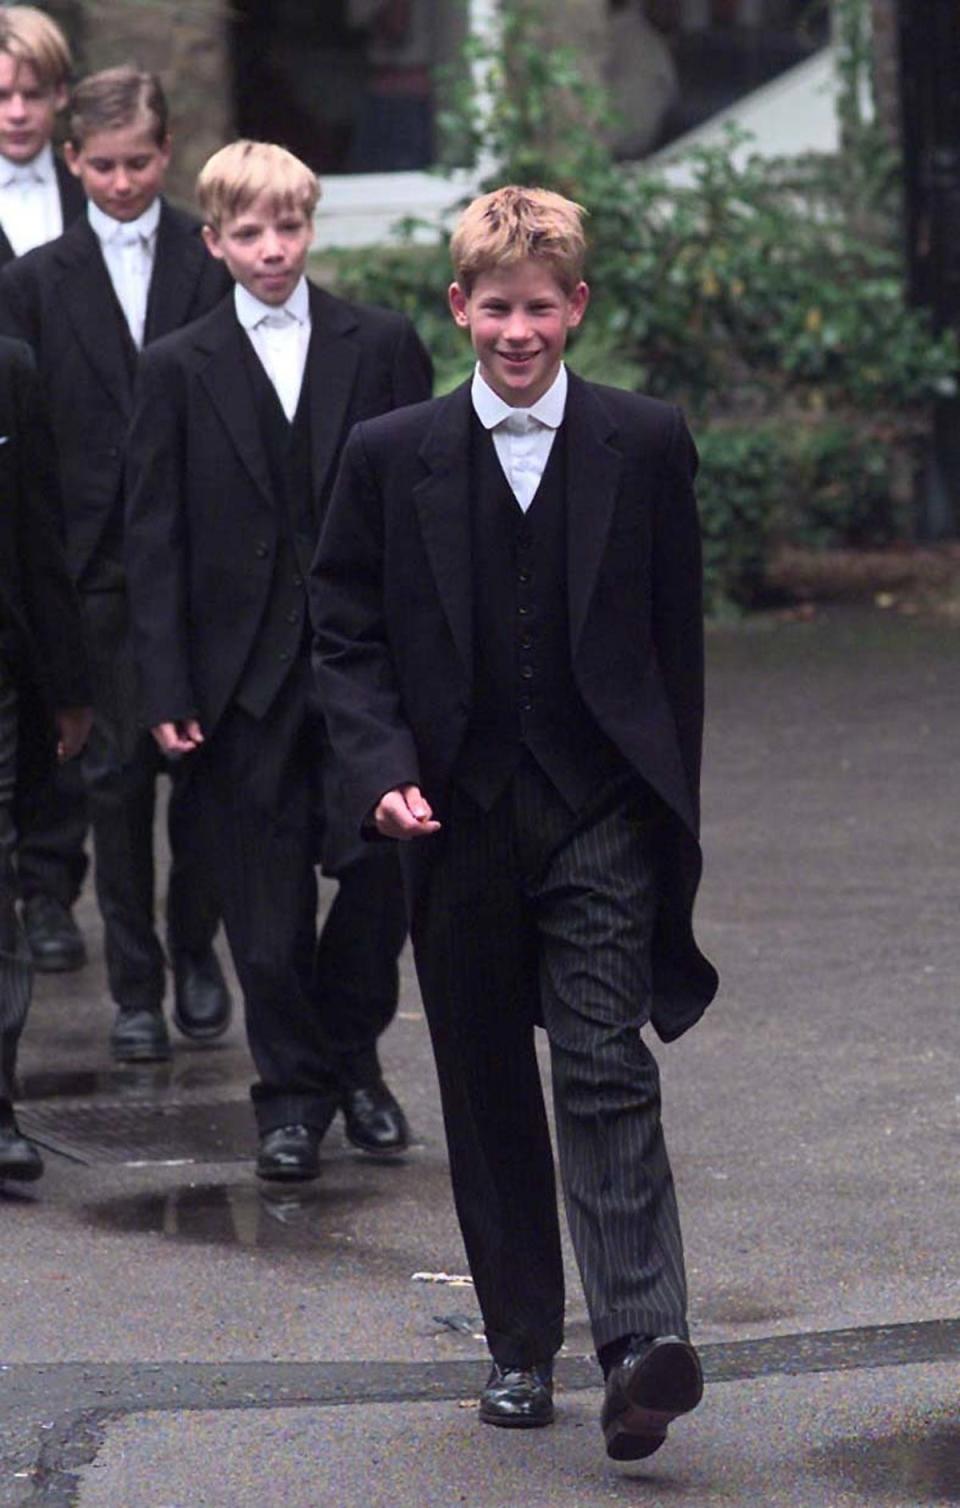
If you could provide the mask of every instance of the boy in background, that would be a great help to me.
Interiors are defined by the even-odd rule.
[[[66,105],[72,61],[66,38],[50,16],[30,5],[0,8],[0,266],[57,237],[85,210],[83,187],[54,152],[52,143],[58,116]],[[32,801],[29,823],[20,836],[18,866],[24,924],[35,968],[46,972],[80,968],[86,959],[85,943],[71,913],[88,867],[84,847],[88,824],[86,804],[78,761],[54,770]]]
[[[63,496],[68,564],[79,588],[93,669],[95,722],[83,763],[95,844],[97,897],[103,924],[108,982],[117,1009],[109,1043],[117,1062],[162,1060],[171,1054],[163,1008],[166,959],[154,923],[153,819],[157,777],[165,762],[138,719],[138,696],[129,627],[130,602],[123,560],[123,459],[140,347],[196,317],[222,299],[226,279],[203,245],[198,223],[163,200],[162,187],[171,152],[167,105],[159,80],[130,66],[92,74],[73,93],[65,156],[87,197],[87,212],[56,240],[14,261],[0,273],[0,325],[32,346],[51,411]],[[184,772],[173,765],[169,820],[171,859],[167,906],[167,942],[174,979],[174,1020],[184,1034],[202,1041],[219,1036],[230,1021],[230,997],[211,943],[220,917],[199,813]]]
[[[53,447],[39,385],[29,350],[20,343],[0,337],[0,608],[0,1180],[35,1180],[44,1170],[40,1152],[18,1130],[13,1104],[17,1049],[30,1002],[31,961],[24,945],[16,910],[17,821],[25,798],[34,794],[57,756],[63,761],[78,754],[90,728],[90,688],[78,605],[63,557]]]
[[[408,320],[394,313],[347,303],[306,280],[305,269],[320,186],[311,170],[276,145],[239,140],[212,156],[197,183],[207,247],[236,280],[233,295],[206,317],[145,352],[129,446],[127,556],[145,716],[163,750],[193,765],[213,815],[226,931],[245,1000],[248,1039],[259,1078],[252,1091],[260,1136],[257,1173],[268,1180],[304,1180],[317,1176],[319,1143],[339,1106],[351,1143],[371,1153],[399,1153],[410,1137],[402,1110],[383,1080],[375,1044],[397,1007],[397,957],[407,932],[400,878],[393,852],[374,852],[339,830],[340,791],[320,788],[326,742],[311,675],[306,580],[343,442],[355,421],[427,397],[431,387],[431,362]],[[325,865],[340,887],[318,940],[316,875],[322,844]]]
[[[674,1188],[661,1128],[658,1068],[638,1029],[650,1021],[666,1040],[689,1028],[714,996],[717,975],[695,946],[690,918],[702,862],[697,838],[703,697],[700,545],[693,485],[697,456],[679,410],[656,400],[579,380],[562,362],[568,333],[581,323],[588,301],[580,207],[547,190],[506,187],[471,203],[454,230],[450,310],[477,354],[475,377],[447,397],[358,425],[347,446],[310,583],[319,694],[356,827],[399,842],[409,887],[415,959],[437,1063],[457,1210],[494,1365],[479,1404],[484,1423],[523,1428],[552,1422],[552,1361],[563,1340],[564,1284],[551,1148],[534,1044],[534,1024],[544,1024],[550,1043],[560,1167],[571,1233],[606,1388],[601,1421],[610,1457],[641,1459],[662,1445],[671,1419],[696,1407],[702,1392],[701,1366],[688,1338],[684,1268]]]

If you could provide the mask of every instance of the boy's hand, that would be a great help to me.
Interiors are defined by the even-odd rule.
[[[403,841],[430,835],[440,830],[441,823],[433,819],[432,810],[417,785],[405,785],[387,792],[376,806],[373,815],[374,826],[382,836]]]
[[[64,762],[78,755],[85,745],[92,725],[93,714],[91,706],[59,709],[55,712],[55,721],[59,735],[57,749],[57,755],[60,762]]]
[[[199,722],[195,719],[190,718],[174,722],[164,722],[153,727],[151,731],[162,752],[170,758],[190,753],[205,741]]]

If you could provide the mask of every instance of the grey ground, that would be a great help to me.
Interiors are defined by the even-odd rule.
[[[863,609],[832,609],[807,624],[766,619],[711,634],[701,941],[722,972],[723,993],[696,1031],[662,1052],[667,1126],[685,1224],[693,1326],[710,1382],[704,1404],[641,1471],[607,1464],[597,1424],[600,1393],[572,1263],[557,1426],[528,1436],[481,1428],[473,1404],[485,1371],[471,1288],[413,1280],[414,1273],[461,1275],[465,1264],[450,1204],[435,1081],[414,979],[407,966],[400,1017],[383,1043],[390,1078],[411,1114],[418,1145],[403,1163],[381,1166],[350,1152],[337,1126],[328,1136],[322,1180],[304,1193],[270,1192],[252,1178],[247,1059],[238,1025],[222,1047],[178,1046],[173,1065],[138,1072],[110,1070],[98,924],[89,896],[80,912],[94,958],[83,974],[41,980],[23,1052],[24,1120],[50,1150],[46,1178],[29,1193],[0,1193],[0,1504],[130,1508],[595,1508],[608,1504],[914,1508],[960,1503],[960,1111],[957,749],[960,744],[960,627]]]

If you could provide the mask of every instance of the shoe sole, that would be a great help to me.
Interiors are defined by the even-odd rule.
[[[40,1166],[14,1167],[6,1167],[0,1166],[0,1185],[7,1181],[20,1183],[35,1182],[43,1176],[44,1168],[42,1164]]]
[[[172,1019],[175,1027],[183,1036],[191,1040],[202,1041],[214,1040],[225,1034],[231,1023],[231,1016],[229,1015],[220,1023],[213,1026],[203,1026],[199,1027],[188,1023],[174,1011]]]
[[[31,954],[31,961],[34,971],[41,973],[55,973],[74,972],[79,970],[85,966],[88,960],[86,953],[72,958],[47,958],[39,957],[35,954]]]
[[[319,1168],[312,1171],[307,1171],[296,1169],[265,1169],[258,1166],[254,1169],[257,1177],[264,1181],[283,1183],[299,1183],[313,1181],[319,1177]]]
[[[367,1143],[351,1134],[349,1130],[345,1128],[345,1137],[349,1144],[355,1149],[369,1156],[376,1157],[394,1158],[409,1150],[410,1144],[408,1140],[385,1146],[375,1146]]]
[[[675,1419],[694,1410],[702,1399],[703,1381],[699,1360],[692,1348],[681,1342],[665,1341],[654,1346],[642,1364],[630,1373],[623,1394],[625,1405],[604,1427],[607,1455],[614,1460],[629,1461],[644,1459],[659,1449],[667,1438],[668,1425]]]
[[[506,1416],[502,1417],[486,1412],[481,1405],[478,1410],[479,1418],[481,1422],[495,1427],[517,1429],[529,1429],[546,1427],[554,1423],[555,1414],[552,1408],[549,1416],[542,1417]]]

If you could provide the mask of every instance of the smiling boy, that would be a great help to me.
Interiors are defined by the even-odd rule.
[[[71,172],[86,194],[87,211],[62,236],[9,264],[0,276],[0,327],[31,344],[49,405],[59,460],[68,563],[80,594],[94,677],[95,724],[81,764],[94,832],[95,874],[110,992],[117,1008],[109,1045],[117,1062],[169,1058],[171,1047],[163,1008],[167,965],[154,917],[153,817],[158,776],[167,766],[140,723],[129,627],[129,594],[123,562],[123,461],[139,349],[215,305],[227,290],[223,270],[205,252],[198,221],[167,204],[161,192],[171,153],[167,103],[158,79],[129,66],[90,75],[73,93],[65,154]],[[202,1041],[220,1036],[230,1020],[230,998],[212,943],[220,914],[189,781],[174,768],[168,815],[171,855],[167,908],[167,942],[173,973],[175,1022],[184,1034]]]
[[[702,1013],[716,990],[716,973],[695,946],[690,918],[702,862],[697,838],[702,710],[701,566],[693,480],[697,457],[679,409],[578,378],[563,365],[564,345],[588,306],[580,207],[552,192],[510,186],[473,201],[453,232],[450,308],[478,355],[473,380],[443,399],[357,426],[349,441],[312,575],[315,668],[325,716],[356,827],[399,841],[410,897],[415,959],[438,1068],[455,1200],[493,1362],[479,1410],[484,1423],[522,1429],[552,1422],[552,1361],[563,1340],[564,1286],[552,1156],[534,1045],[534,1024],[545,1025],[550,1045],[560,1169],[574,1247],[606,1388],[601,1420],[608,1453],[617,1460],[644,1458],[663,1444],[671,1420],[697,1406],[703,1379],[687,1330],[683,1257],[673,1184],[662,1134],[657,1066],[638,1029],[650,1021],[665,1040],[681,1035]]]
[[[397,957],[407,932],[399,872],[392,852],[375,852],[336,832],[339,800],[320,788],[326,741],[310,673],[306,579],[343,443],[352,423],[430,394],[430,360],[405,317],[335,299],[304,276],[320,186],[311,170],[276,144],[237,141],[212,156],[197,181],[206,244],[236,280],[233,293],[215,312],[145,353],[131,436],[127,544],[145,719],[162,747],[192,763],[214,821],[226,930],[244,994],[248,1038],[258,1077],[253,1094],[260,1138],[256,1172],[269,1180],[307,1180],[319,1173],[319,1143],[339,1107],[352,1144],[374,1154],[402,1152],[410,1138],[404,1114],[381,1076],[376,1039],[397,1009]],[[321,848],[340,885],[318,940],[316,867]]]

